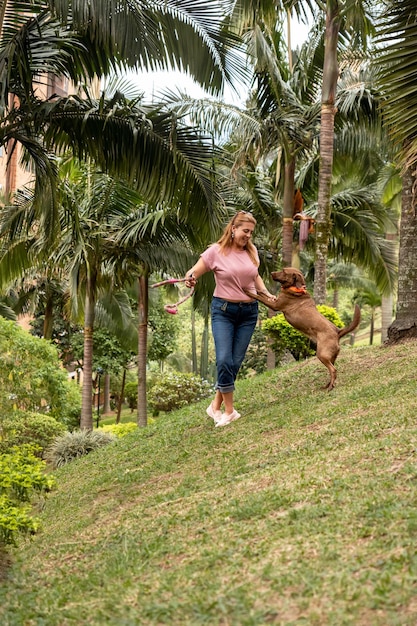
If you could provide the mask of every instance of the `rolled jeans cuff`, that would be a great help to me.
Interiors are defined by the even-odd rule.
[[[229,393],[234,392],[235,388],[235,385],[231,385],[219,387],[216,383],[215,388],[215,389],[220,391],[222,393]]]

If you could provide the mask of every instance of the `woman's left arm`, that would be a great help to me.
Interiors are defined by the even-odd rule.
[[[256,287],[257,294],[264,295],[269,298],[276,299],[276,296],[270,293],[268,289],[267,289],[263,280],[259,274],[258,274],[256,278],[255,279],[255,289]]]

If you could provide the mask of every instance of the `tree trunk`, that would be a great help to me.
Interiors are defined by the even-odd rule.
[[[204,327],[201,342],[200,368],[200,374],[201,378],[206,379],[208,378],[208,357],[209,335],[209,315],[207,309],[204,318]]]
[[[84,326],[84,340],[83,371],[82,400],[80,428],[84,430],[93,430],[93,419],[92,415],[93,407],[93,388],[92,373],[93,351],[93,338],[95,310],[95,290],[96,281],[95,276],[87,278],[87,285],[85,301]]]
[[[197,374],[198,370],[197,355],[196,339],[195,316],[195,310],[193,306],[191,308],[191,339],[192,361],[192,370],[193,374]]]
[[[147,404],[146,381],[147,345],[148,319],[148,274],[146,270],[139,278],[139,287],[138,316],[139,320],[138,331],[138,391],[137,414],[137,423],[139,427],[147,427]]]
[[[375,318],[375,310],[373,307],[371,311],[370,330],[370,334],[369,345],[373,345],[374,336]]]
[[[392,293],[387,296],[382,296],[382,301],[381,310],[382,314],[381,325],[381,343],[383,343],[387,340],[388,336],[388,329],[392,322],[393,300]]]
[[[118,401],[117,411],[116,422],[117,424],[120,423],[121,418],[121,414],[124,397],[125,386],[126,378],[126,373],[127,371],[125,367],[123,371],[123,372],[121,388],[120,395]]]
[[[388,329],[388,340],[394,343],[406,338],[417,337],[417,256],[416,252],[417,230],[417,171],[407,170],[403,178],[402,203],[399,248],[398,289],[397,307],[395,320]]]
[[[331,226],[330,220],[331,214],[331,193],[334,141],[334,133],[335,103],[338,75],[337,47],[340,23],[339,5],[337,0],[327,0],[326,13],[325,50],[323,72],[323,83],[321,105],[320,150],[319,180],[318,191],[318,207],[316,221],[316,254],[315,265],[314,298],[316,304],[324,304],[326,300],[326,272]]]
[[[284,268],[292,265],[293,247],[293,223],[294,201],[294,195],[295,187],[294,183],[295,169],[295,158],[291,157],[290,161],[285,164],[284,184],[283,205],[283,223],[282,246],[282,259]]]
[[[53,328],[53,297],[51,293],[47,293],[47,297],[44,314],[43,337],[48,340],[52,340]]]
[[[103,414],[108,414],[111,412],[110,399],[110,374],[106,373],[104,377],[104,388],[103,409]]]

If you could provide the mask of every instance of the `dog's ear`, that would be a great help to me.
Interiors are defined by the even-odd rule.
[[[297,288],[301,288],[305,287],[306,284],[305,281],[303,274],[300,272],[296,272],[293,274],[294,280],[294,284]]]

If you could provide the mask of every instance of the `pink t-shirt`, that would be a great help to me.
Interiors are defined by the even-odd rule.
[[[224,254],[220,253],[220,244],[214,243],[200,255],[207,268],[213,271],[215,278],[216,286],[213,295],[222,299],[238,301],[251,301],[242,289],[245,288],[256,293],[255,280],[258,274],[258,268],[251,260],[246,250],[231,250]],[[257,256],[258,263],[259,264],[258,254]]]

